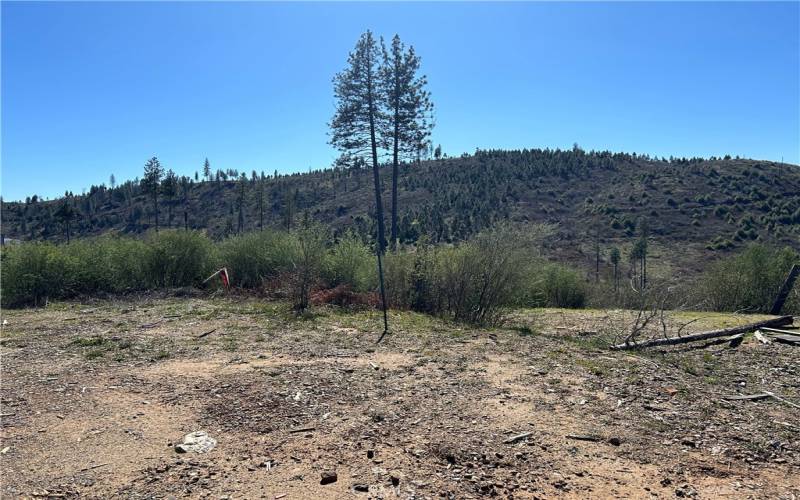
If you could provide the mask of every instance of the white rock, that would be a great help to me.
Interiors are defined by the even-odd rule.
[[[185,436],[182,444],[175,445],[175,451],[179,453],[194,452],[201,453],[205,453],[213,449],[217,444],[216,440],[208,435],[207,432],[201,430],[190,433]]]

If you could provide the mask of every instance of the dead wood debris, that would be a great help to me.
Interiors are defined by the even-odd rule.
[[[163,323],[164,322],[163,318],[162,320],[156,321],[157,322],[148,323],[140,325],[140,328],[144,329],[148,329],[153,328]]]
[[[195,336],[196,339],[200,339],[205,337],[213,333],[218,329],[215,328],[208,331]]]
[[[571,434],[564,436],[568,439],[584,441],[597,442],[604,440],[602,437],[593,435],[575,435]]]
[[[738,395],[724,396],[723,398],[724,400],[735,401],[745,400],[746,401],[754,401],[766,399],[775,399],[775,400],[786,404],[793,407],[800,409],[800,405],[796,404],[781,397],[773,393],[774,392],[764,391],[764,392],[755,394],[745,395]]]
[[[533,434],[533,432],[526,432],[511,437],[505,440],[503,444],[512,444],[522,440],[525,439]]]
[[[679,337],[656,339],[642,342],[632,343],[624,343],[611,346],[611,350],[622,350],[674,345],[723,337],[729,337],[759,329],[763,327],[781,326],[790,325],[793,321],[793,316],[783,316],[773,319],[757,322],[735,327],[704,332],[696,334]]]

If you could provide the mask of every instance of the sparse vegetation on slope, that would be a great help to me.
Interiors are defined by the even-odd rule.
[[[399,239],[402,244],[415,244],[424,239],[433,244],[461,241],[501,221],[547,222],[559,224],[560,242],[551,249],[559,261],[577,264],[587,270],[594,268],[594,241],[599,238],[604,273],[610,272],[610,249],[615,246],[623,250],[622,272],[626,271],[625,247],[633,243],[642,221],[646,221],[655,253],[654,267],[660,262],[676,270],[701,271],[707,262],[755,241],[800,247],[800,167],[742,159],[688,159],[658,160],[642,156],[604,152],[585,152],[577,150],[478,151],[473,155],[403,164],[399,174]],[[305,174],[279,175],[218,171],[205,181],[183,178],[180,183],[182,195],[159,201],[180,216],[168,221],[163,209],[161,226],[184,227],[184,215],[189,228],[205,230],[213,240],[237,233],[241,206],[241,233],[259,229],[262,210],[265,227],[293,227],[304,214],[341,232],[351,230],[367,241],[375,240],[374,207],[371,172],[358,166],[340,167]],[[137,182],[129,181],[113,189],[94,185],[87,193],[45,202],[33,196],[25,202],[2,203],[3,230],[6,237],[56,241],[65,240],[68,226],[73,237],[108,233],[137,234],[154,227],[153,199]],[[383,166],[382,178],[390,174],[389,166]]]

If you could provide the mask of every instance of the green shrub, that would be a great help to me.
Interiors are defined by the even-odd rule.
[[[374,256],[368,246],[350,233],[328,249],[328,232],[320,226],[307,223],[290,233],[264,231],[230,238],[215,245],[201,232],[170,230],[149,234],[143,239],[109,236],[77,241],[67,244],[26,243],[2,249],[2,305],[7,306],[40,305],[50,298],[67,298],[81,294],[113,293],[167,287],[196,286],[220,265],[227,266],[233,285],[254,288],[262,285],[264,280],[276,278],[298,310],[308,308],[311,290],[318,285],[350,289],[357,294],[377,288]],[[458,321],[479,324],[499,323],[507,307],[534,301],[525,297],[532,262],[538,262],[538,244],[553,230],[548,226],[532,226],[519,230],[502,226],[485,232],[457,246],[428,247],[421,245],[415,251],[386,255],[385,262],[386,286],[390,305],[440,315]],[[560,273],[545,275],[539,296],[554,297],[552,305],[575,306],[578,285],[569,285],[563,290],[556,285],[566,281]]]
[[[377,284],[376,267],[376,257],[369,247],[365,244],[353,233],[347,232],[328,252],[322,270],[323,278],[329,287],[335,287],[341,285],[348,285],[354,292],[365,292],[375,288]]]
[[[232,285],[244,288],[255,288],[261,286],[264,279],[273,278],[284,272],[288,272],[292,267],[294,251],[291,235],[285,232],[269,231],[259,231],[229,238],[219,244],[219,260],[223,266],[227,267]]]
[[[501,227],[481,233],[474,239],[454,247],[418,248],[415,253],[388,255],[386,259],[386,278],[389,300],[393,307],[409,308],[416,311],[440,315],[457,321],[475,324],[496,324],[500,322],[506,309],[520,303],[520,290],[524,289],[529,261],[538,257],[538,242],[548,234],[549,228],[535,226],[517,231],[507,227]]]
[[[385,270],[387,297],[390,306],[403,309],[410,309],[420,312],[438,314],[443,311],[438,263],[447,257],[454,250],[446,248],[433,248],[426,246],[420,246],[414,253],[387,254],[385,261]]]
[[[503,226],[479,234],[474,240],[453,249],[442,249],[437,252],[436,272],[438,293],[445,314],[455,320],[476,324],[495,324],[501,321],[506,308],[518,303],[519,291],[525,282],[527,262],[535,255],[535,244],[542,235],[533,230],[515,230]]]
[[[2,305],[10,307],[15,307],[27,305],[44,305],[48,299],[62,297],[67,276],[67,266],[65,257],[56,246],[49,243],[28,243],[2,247]]]
[[[212,258],[213,252],[210,240],[202,233],[195,231],[166,230],[156,233],[150,233],[146,240],[147,249],[144,261],[145,278],[150,287],[176,287],[198,285],[210,274],[213,264]]]
[[[101,237],[82,240],[75,240],[65,245],[58,247],[61,254],[64,258],[65,272],[64,295],[69,296],[81,294],[96,294],[102,292],[115,291],[115,275],[110,267],[109,251],[114,243],[110,237]]]
[[[111,292],[126,292],[147,289],[149,285],[146,276],[148,248],[145,242],[139,239],[118,237],[108,237],[108,242],[105,247],[106,251],[107,265],[113,277],[113,286]]]
[[[321,276],[326,249],[327,233],[322,227],[315,224],[307,224],[291,234],[290,240],[292,247],[292,268],[286,273],[284,282],[288,285],[288,290],[295,309],[302,312],[310,305],[310,293],[313,286],[317,284]]]
[[[412,309],[412,288],[413,272],[416,260],[421,249],[417,249],[416,253],[391,253],[386,255],[383,260],[386,296],[390,307],[401,309]]]
[[[703,276],[698,287],[700,294],[705,300],[709,309],[718,311],[769,312],[776,295],[793,263],[797,263],[800,257],[794,250],[787,248],[780,250],[755,243],[739,254],[719,261],[712,266]],[[786,310],[792,310],[798,314],[797,304],[788,306]]]
[[[557,264],[549,264],[544,269],[541,286],[542,290],[542,295],[546,301],[546,305],[552,307],[575,308],[581,308],[585,306],[587,294],[587,287],[585,281],[579,273],[567,267]]]

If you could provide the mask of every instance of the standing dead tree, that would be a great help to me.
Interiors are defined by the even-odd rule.
[[[797,278],[800,273],[800,265],[794,264],[791,268],[787,276],[778,293],[771,309],[770,314],[775,315],[779,315]]]

